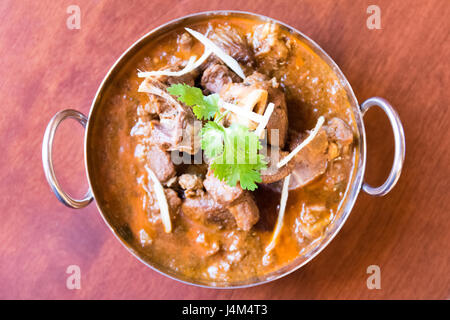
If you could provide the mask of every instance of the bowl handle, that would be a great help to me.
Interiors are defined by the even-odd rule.
[[[87,206],[93,199],[90,187],[82,200],[75,199],[62,190],[56,178],[52,161],[52,149],[53,141],[56,130],[61,122],[68,118],[76,119],[85,129],[87,121],[87,117],[78,111],[70,109],[66,109],[55,114],[48,124],[44,135],[42,147],[42,157],[44,172],[47,180],[51,188],[59,200],[68,207],[77,209]]]
[[[380,107],[386,114],[391,124],[394,135],[395,145],[395,151],[393,164],[389,175],[386,181],[380,187],[373,187],[365,182],[363,184],[362,189],[367,193],[374,196],[384,196],[396,185],[401,173],[405,156],[405,139],[403,127],[399,117],[397,113],[388,101],[379,97],[371,97],[362,103],[361,108],[363,116],[367,110],[374,106]]]

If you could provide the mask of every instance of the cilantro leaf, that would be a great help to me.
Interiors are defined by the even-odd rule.
[[[186,104],[186,105],[193,106],[197,104],[202,103],[204,98],[203,94],[200,88],[192,87],[186,84],[174,84],[167,88],[167,91],[172,95],[177,96],[178,100]]]
[[[216,93],[205,97],[203,94],[201,89],[184,84],[175,84],[167,89],[169,93],[177,97],[178,100],[184,103],[189,106],[193,107],[193,111],[196,117],[200,120],[207,120],[213,118],[215,114],[219,111],[218,105],[219,97]]]
[[[221,180],[226,182],[231,186],[235,186],[239,180],[241,188],[253,191],[257,188],[257,183],[262,181],[260,171],[267,167],[267,163],[263,160],[263,156],[257,152],[262,148],[258,137],[254,133],[249,131],[247,127],[239,124],[234,124],[228,128],[225,128],[224,145],[224,151],[222,155],[214,159],[211,164],[211,168],[214,172],[214,175]]]
[[[254,191],[257,187],[256,183],[260,183],[262,180],[260,171],[266,168],[266,162],[263,160],[261,155],[258,155],[258,160],[256,164],[237,164],[227,163],[224,161],[220,161],[221,158],[217,158],[212,161],[211,166],[215,176],[219,179],[226,182],[229,186],[236,186],[237,182],[239,181],[242,188],[247,190]]]
[[[209,121],[209,122],[205,124],[201,131],[202,137],[201,144],[204,151],[207,157],[213,158],[219,155],[223,152],[224,144],[223,139],[224,141],[224,136],[225,132],[223,127],[219,124],[213,121]]]
[[[203,103],[204,104],[198,104],[194,106],[193,107],[193,111],[196,116],[199,120],[207,120],[213,118],[216,113],[219,112],[218,103],[219,97],[217,94],[213,94],[204,98]]]

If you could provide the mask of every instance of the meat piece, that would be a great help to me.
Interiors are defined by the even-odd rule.
[[[333,142],[329,142],[328,151],[328,156],[329,160],[333,160],[337,158],[338,157],[340,152],[337,144]]]
[[[177,168],[177,172],[180,174],[194,174],[201,177],[203,179],[204,179],[207,173],[208,169],[208,165],[205,161],[200,164],[184,163],[180,164]]]
[[[163,150],[157,145],[152,145],[147,148],[146,153],[146,159],[147,163],[158,179],[162,183],[163,183],[174,177],[176,173],[174,165],[171,160],[170,153]]]
[[[289,175],[293,168],[292,162],[287,163],[286,165],[280,168],[277,167],[277,163],[282,159],[290,153],[282,151],[275,147],[268,147],[266,154],[267,155],[266,160],[268,161],[267,168],[261,172],[262,183],[267,184],[276,182],[283,179],[288,175]]]
[[[184,174],[179,177],[179,183],[182,188],[186,190],[193,189],[199,189],[203,188],[203,180],[199,176],[191,174]]]
[[[163,149],[167,151],[168,150],[175,149],[177,145],[181,143],[182,138],[177,134],[177,123],[174,121],[173,123],[166,121],[162,123],[157,120],[152,120],[148,125],[149,131],[148,136],[148,140],[147,140],[150,144],[159,146]]]
[[[205,188],[215,201],[223,205],[230,205],[238,199],[243,195],[244,191],[239,185],[232,187],[215,177],[211,171],[209,171],[206,178],[203,182]]]
[[[145,189],[147,192],[148,198],[146,202],[147,207],[148,221],[152,223],[159,223],[161,219],[160,213],[160,209],[158,201],[156,195],[155,196],[151,183]],[[165,188],[164,190],[168,205],[171,218],[172,218],[179,214],[180,209],[182,204],[182,202],[178,195],[173,189],[169,188]]]
[[[198,71],[194,70],[189,73],[184,74],[180,76],[172,77],[174,76],[160,76],[160,78],[163,82],[169,86],[173,85],[174,84],[186,84],[190,86],[195,86],[195,79],[196,79],[198,75]],[[176,68],[172,69],[171,67],[171,71],[177,71],[183,68],[181,68],[180,66],[180,68]]]
[[[182,174],[179,178],[178,180],[179,184],[185,191],[185,196],[189,198],[203,195],[204,191],[203,190],[203,179],[197,175],[193,174]]]
[[[251,85],[258,84],[264,88],[268,88],[269,86],[278,87],[278,85],[274,83],[267,83],[268,80],[270,80],[269,77],[259,72],[255,71],[252,74],[246,77],[244,83],[247,85]]]
[[[303,238],[305,237],[309,239],[316,239],[322,235],[328,225],[330,224],[331,220],[330,210],[329,210],[323,205],[307,205],[303,204],[300,214],[300,216],[296,218],[294,231],[299,241],[304,242]]]
[[[269,73],[272,71],[277,69],[281,64],[286,63],[289,53],[289,48],[281,33],[278,25],[269,22],[267,23],[256,26],[251,37],[252,41],[251,44],[255,53],[255,57],[261,70],[265,71],[265,73]]]
[[[226,66],[222,64],[210,64],[204,71],[201,79],[201,83],[202,87],[206,89],[208,93],[219,93],[223,86],[229,83],[236,82],[240,82],[242,79],[233,72]]]
[[[163,102],[156,96],[153,95],[149,96],[149,102],[144,105],[139,105],[137,108],[137,114],[140,119],[148,121],[157,118],[157,116],[161,111],[162,106],[161,105]]]
[[[215,214],[219,214],[226,211],[226,209],[222,204],[217,203],[210,195],[206,194],[202,196],[184,199],[182,205],[182,210],[184,214],[195,220],[202,220],[204,221],[209,220],[210,216]]]
[[[139,117],[138,120],[131,130],[130,133],[131,136],[149,136],[150,133],[152,128],[151,127],[151,121],[142,121],[141,117],[140,119]]]
[[[182,133],[182,137],[180,143],[170,149],[171,151],[176,150],[192,155],[196,154],[200,150],[201,144],[201,139],[200,132],[202,128],[202,122],[195,120],[191,118],[183,127]]]
[[[277,146],[280,148],[284,148],[286,141],[287,137],[288,123],[287,109],[284,99],[283,103],[278,105],[273,102],[275,104],[275,108],[272,114],[266,127],[268,143],[273,146]],[[277,101],[276,99],[268,101]],[[270,98],[270,92],[269,95]]]
[[[169,210],[171,217],[173,217],[179,213],[179,209],[181,208],[182,202],[178,195],[173,189],[169,188],[165,188],[164,190],[167,201],[168,202]]]
[[[158,97],[158,112],[159,120],[154,120],[150,121],[150,126],[149,143],[159,145],[162,149],[170,151],[175,150],[186,152],[194,155],[198,150],[200,146],[198,133],[201,127],[200,123],[196,121],[191,109],[180,103],[173,97],[167,93],[167,86],[160,81],[152,77],[147,77],[141,84],[138,91],[147,93],[150,96],[154,95]]]
[[[328,121],[326,130],[328,135],[331,140],[335,142],[341,147],[347,146],[352,143],[354,138],[352,129],[340,118],[335,117]]]
[[[254,112],[262,115],[266,107],[268,94],[267,90],[262,89],[256,86],[246,85],[242,83],[229,83],[222,88],[220,95],[224,101],[234,104],[245,110]],[[247,127],[251,130],[257,129],[258,124],[244,116],[231,112],[225,117],[225,125],[227,126],[233,123],[238,123]]]
[[[346,186],[347,172],[348,168],[345,167],[341,161],[334,161],[329,164],[329,166],[326,172],[325,183],[328,189],[331,190],[335,191],[340,190],[344,191]]]
[[[245,191],[238,185],[232,187],[216,178],[211,171],[210,171],[203,183],[210,196],[218,203],[225,207],[228,207],[229,212],[232,214],[238,227],[245,231],[250,230],[253,225],[259,220],[259,210],[249,191]]]
[[[254,58],[253,53],[249,46],[245,37],[235,28],[233,28],[229,25],[222,25],[215,28],[211,28],[207,31],[208,37],[228,54],[242,64],[249,67],[253,66],[254,62]]]
[[[211,195],[207,193],[201,196],[187,198],[183,201],[182,208],[183,213],[192,219],[199,221],[205,225],[212,224],[218,225],[224,228],[233,228],[238,227],[245,231],[250,230],[254,224],[259,220],[259,210],[254,200],[249,192],[244,192],[242,196],[231,205],[228,207],[215,201]]]
[[[196,122],[192,121],[192,124],[182,120],[183,116],[176,116],[175,114],[173,118],[161,118],[161,121],[153,120],[149,122],[148,127],[150,131],[149,133],[147,142],[151,144],[160,146],[163,149],[167,151],[176,151],[186,152],[190,154],[194,154],[200,149],[199,131],[201,126],[196,126]]]
[[[233,228],[236,224],[233,217],[226,207],[216,202],[209,194],[205,193],[203,196],[193,197],[184,199],[182,206],[182,212],[187,216],[192,219],[200,222],[205,225],[211,224],[218,225],[223,228],[225,227],[229,228]]]
[[[180,76],[174,77],[167,77],[166,81],[165,81],[169,86],[175,84],[186,84],[191,86],[195,86],[195,79],[196,79],[198,75],[198,71],[197,73],[195,70],[193,71]]]
[[[288,123],[287,106],[284,92],[279,88],[279,84],[275,78],[270,79],[266,76],[257,72],[255,72],[244,80],[244,84],[267,90],[268,94],[267,103],[272,102],[275,107],[273,112],[266,127],[268,134],[268,143],[273,146],[277,146],[283,149],[285,145],[287,137]]]
[[[259,210],[254,200],[249,192],[245,192],[245,194],[239,199],[237,203],[229,207],[229,210],[235,219],[238,227],[245,231],[249,231],[253,226],[253,225],[257,223],[259,219]]]
[[[149,95],[149,102],[144,106],[144,110],[153,115],[158,115],[162,112],[163,108],[164,101],[160,98],[157,96],[153,95]],[[139,117],[139,112],[138,115]]]
[[[338,118],[333,118],[328,122],[328,126],[321,129],[315,138],[298,153],[295,156],[290,162],[278,170],[273,163],[276,163],[288,154],[281,151],[278,160],[277,154],[272,152],[271,148],[268,148],[268,169],[262,172],[262,183],[272,183],[281,180],[290,173],[292,173],[290,189],[300,188],[306,185],[325,173],[328,166],[328,161],[336,159],[339,154],[338,145],[340,149],[352,143],[353,139],[353,132],[345,122]],[[333,186],[339,184],[341,179],[339,170],[333,169],[340,166],[337,164],[331,166],[327,178],[326,183]],[[293,150],[303,139],[296,138],[289,149]]]
[[[178,181],[177,176],[173,176],[173,177],[169,179],[165,182],[162,184],[166,187],[173,188],[177,187],[177,185]]]
[[[184,33],[178,36],[177,39],[178,51],[187,51],[191,49],[193,43],[193,39],[191,35],[188,32],[184,32]]]
[[[291,161],[293,166],[292,174],[289,188],[292,189],[302,187],[311,182],[324,173],[327,167],[328,159],[327,149],[328,147],[328,142],[327,135],[324,129],[321,129],[313,140],[308,144],[299,152],[295,156]],[[291,146],[291,150],[292,150],[302,141],[298,141]]]

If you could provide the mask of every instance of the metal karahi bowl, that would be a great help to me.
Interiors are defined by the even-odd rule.
[[[43,165],[46,177],[53,191],[60,201],[69,207],[77,209],[87,206],[91,201],[96,199],[98,192],[95,188],[93,182],[95,168],[91,165],[88,148],[92,139],[92,129],[95,123],[94,119],[100,115],[99,106],[107,87],[128,61],[152,40],[176,28],[219,16],[226,16],[248,18],[261,22],[273,22],[297,37],[307,45],[334,71],[345,90],[352,108],[357,127],[357,145],[358,155],[354,170],[339,210],[339,215],[327,229],[324,235],[309,246],[306,250],[290,263],[275,271],[256,278],[250,278],[244,281],[228,283],[191,279],[158,265],[153,264],[142,257],[138,250],[125,241],[118,231],[118,227],[97,202],[97,207],[105,222],[117,238],[136,258],[149,267],[171,278],[185,283],[204,287],[221,288],[241,288],[253,286],[269,282],[280,278],[302,267],[320,253],[336,235],[342,227],[349,215],[361,189],[372,196],[381,196],[386,194],[394,187],[401,173],[405,154],[405,142],[403,129],[399,117],[391,105],[384,98],[374,97],[370,98],[360,105],[357,100],[349,83],[335,62],[313,41],[299,31],[283,23],[258,14],[236,11],[213,11],[189,15],[169,22],[151,31],[142,37],[126,50],[111,68],[101,83],[91,106],[90,112],[88,117],[77,111],[69,109],[58,112],[49,122],[43,139],[42,154]],[[66,118],[75,119],[85,127],[84,151],[86,171],[89,183],[89,189],[83,199],[75,199],[62,190],[56,178],[52,162],[52,146],[54,135],[59,124]],[[366,138],[363,119],[364,113],[373,106],[378,106],[385,112],[392,126],[395,142],[395,153],[392,169],[385,183],[379,187],[374,188],[363,182],[366,162]]]

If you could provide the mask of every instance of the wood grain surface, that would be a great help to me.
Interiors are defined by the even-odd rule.
[[[0,6],[0,95],[2,102],[0,121],[1,168],[0,191],[0,298],[65,299],[331,299],[446,299],[450,298],[450,225],[449,174],[450,152],[449,117],[450,1],[421,1],[385,0],[361,1],[195,0],[110,1],[78,0],[46,1],[2,0]],[[381,95],[394,105],[403,121],[406,137],[407,152],[403,174],[394,190],[382,199],[361,193],[348,220],[338,235],[322,253],[302,269],[278,281],[249,289],[227,290],[202,289],[178,283],[150,270],[129,254],[115,238],[103,221],[94,203],[82,210],[70,210],[57,201],[44,178],[41,161],[41,146],[44,130],[51,117],[59,110],[73,107],[87,114],[96,91],[104,75],[124,50],[142,35],[160,24],[190,13],[216,9],[230,9],[256,12],[282,21],[302,31],[322,46],[339,65],[351,84],[359,101]],[[73,121],[66,121],[56,135],[54,158],[57,173],[65,188],[80,197],[87,187],[83,163],[83,129]],[[382,183],[390,168],[393,155],[393,136],[383,112],[372,110],[364,117],[369,141],[366,180],[373,184]],[[79,264],[81,271],[81,290],[66,289],[66,267]],[[376,3],[381,9],[381,30],[370,30],[366,27],[367,7]],[[73,3],[81,7],[81,30],[68,30],[66,8]],[[368,265],[379,265],[381,269],[381,290],[369,290],[366,285]]]

